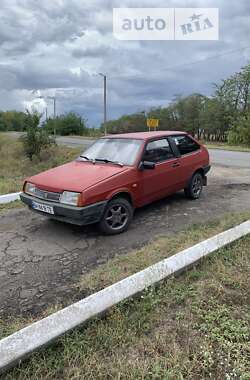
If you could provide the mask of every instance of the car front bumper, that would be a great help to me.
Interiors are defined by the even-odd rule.
[[[20,196],[21,200],[33,211],[41,215],[46,216],[52,219],[58,220],[64,222],[79,225],[86,225],[96,223],[100,221],[104,212],[107,201],[103,201],[86,206],[80,207],[72,206],[44,200],[27,194],[23,192]],[[36,210],[32,206],[33,201],[40,204],[53,207],[54,213],[55,214],[51,214]]]

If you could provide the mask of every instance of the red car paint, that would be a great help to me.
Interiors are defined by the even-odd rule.
[[[65,191],[80,192],[82,195],[79,206],[86,206],[100,201],[112,199],[116,194],[123,193],[129,193],[134,207],[140,207],[146,204],[176,192],[184,188],[194,173],[203,168],[209,166],[209,155],[207,149],[199,143],[200,149],[194,152],[179,157],[175,157],[163,162],[156,163],[154,170],[139,170],[138,167],[142,159],[142,154],[147,143],[152,140],[157,140],[168,136],[181,135],[187,135],[186,133],[175,131],[162,131],[160,132],[154,132],[132,133],[107,136],[108,138],[141,139],[143,143],[135,163],[133,166],[125,166],[121,167],[110,163],[103,163],[79,162],[75,161],[41,173],[26,179],[26,181],[35,184],[39,189],[55,192],[61,192]]]

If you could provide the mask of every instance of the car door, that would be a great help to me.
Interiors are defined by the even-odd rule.
[[[147,143],[142,157],[142,161],[152,162],[155,163],[154,169],[145,169],[139,173],[143,197],[142,203],[145,204],[161,198],[167,195],[175,192],[179,190],[179,177],[180,165],[179,158],[176,157],[172,150],[167,138],[162,138],[153,140]]]
[[[202,166],[202,161],[200,153],[200,145],[194,140],[190,136],[183,134],[185,135],[177,135],[169,137],[176,146],[180,154],[180,167],[179,174],[182,184],[182,188],[184,188],[198,166]]]

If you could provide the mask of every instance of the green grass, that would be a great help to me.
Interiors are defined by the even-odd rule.
[[[161,237],[156,239],[139,250],[135,250],[126,254],[118,256],[88,273],[83,276],[80,282],[80,288],[83,293],[88,294],[101,289],[128,276],[180,251],[228,229],[246,220],[250,219],[250,211],[239,214],[229,214],[220,219],[208,223],[196,225],[192,225],[182,232],[166,237]]]
[[[0,172],[0,194],[5,194],[13,192],[21,191],[22,185],[25,178],[33,175],[50,168],[57,166],[73,159],[80,153],[80,149],[75,149],[59,146],[54,146],[41,152],[41,160],[35,158],[31,162],[24,154],[21,142],[1,133],[0,136],[0,155],[1,159]]]
[[[248,359],[250,343],[249,331],[250,313],[249,315],[250,235],[244,238],[210,256],[190,270],[175,278],[170,278],[109,310],[103,318],[97,318],[90,321],[81,328],[76,329],[57,340],[53,345],[36,353],[28,360],[2,377],[7,380],[16,379],[86,379],[90,380],[112,379],[137,380],[148,379],[180,380],[187,379],[236,379],[249,380],[250,376]],[[81,284],[84,289],[88,284],[93,291],[105,285],[141,268],[141,266],[159,259],[160,255],[155,254],[154,249],[164,252],[166,257],[204,238],[249,218],[250,212],[243,215],[229,216],[222,220],[207,224],[193,227],[173,238],[163,238],[142,250],[132,253],[133,258],[131,262],[128,256],[117,258],[104,265],[82,280]],[[0,335],[4,336],[16,330],[32,320],[8,320],[0,322]],[[132,263],[136,264],[136,252],[138,256],[137,268],[132,268]],[[126,270],[126,259],[128,266]]]
[[[4,211],[12,209],[20,208],[24,207],[24,204],[20,201],[16,200],[18,201],[14,201],[9,203],[4,204],[0,204],[0,215],[2,211]]]
[[[237,146],[231,145],[224,143],[220,143],[216,142],[214,143],[208,142],[210,143],[204,143],[205,146],[209,149],[219,149],[233,151],[246,152],[250,152],[250,147],[242,146]]]

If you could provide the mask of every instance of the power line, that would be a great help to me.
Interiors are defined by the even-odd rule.
[[[194,64],[207,61],[209,60],[218,58],[226,55],[235,53],[245,49],[250,48],[250,45],[237,49],[233,50],[221,53],[222,54],[217,54],[213,56],[207,57],[203,59],[198,60],[187,63],[186,63],[179,65],[167,68],[164,70],[169,70],[174,69],[179,67],[183,67],[185,66]]]
[[[209,60],[211,60],[222,57],[226,55],[233,54],[237,52],[242,51],[248,48],[250,48],[250,45],[247,45],[247,46],[232,50],[228,51],[222,53],[207,57],[203,59],[193,61],[184,63],[179,65],[171,66],[166,68],[162,68],[162,71],[168,71],[173,70],[191,65],[197,64],[198,63],[205,62]],[[138,79],[138,75],[136,74],[132,75],[111,76],[111,78],[125,79],[128,78],[137,77]],[[156,73],[159,74],[159,70],[158,72],[151,73],[151,75]]]

